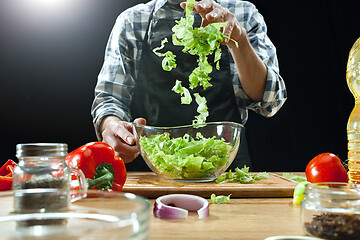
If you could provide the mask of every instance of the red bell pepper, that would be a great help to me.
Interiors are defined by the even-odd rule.
[[[12,180],[13,170],[16,165],[17,165],[13,160],[9,159],[0,169],[0,191],[12,190]]]
[[[88,185],[88,189],[96,188],[100,190],[117,191],[122,191],[123,186],[125,183],[127,175],[125,165],[123,161],[120,157],[116,156],[113,148],[109,145],[103,142],[92,142],[86,144],[71,152],[65,157],[65,161],[67,165],[80,169],[84,173]]]

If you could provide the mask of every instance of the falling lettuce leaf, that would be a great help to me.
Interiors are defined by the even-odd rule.
[[[153,51],[156,55],[160,57],[164,57],[162,61],[162,68],[166,71],[170,71],[177,66],[175,58],[177,56],[170,51],[163,53],[157,52],[160,50],[164,48],[166,43],[168,42],[167,38],[166,38],[162,40],[161,45],[161,46],[154,49],[153,50]]]
[[[176,93],[180,94],[182,96],[181,99],[181,103],[184,104],[190,104],[192,102],[192,98],[190,93],[188,89],[182,86],[182,82],[178,80],[176,80],[176,83],[172,90]]]
[[[178,20],[173,28],[172,43],[177,46],[182,46],[183,48],[182,52],[189,54],[198,56],[198,66],[194,68],[189,77],[189,89],[194,89],[200,86],[205,89],[213,85],[210,82],[211,78],[209,75],[213,70],[213,66],[208,61],[208,56],[214,54],[214,63],[218,71],[220,68],[221,50],[220,46],[224,39],[227,38],[233,41],[237,44],[238,43],[223,34],[220,29],[226,26],[228,22],[223,22],[211,23],[204,27],[194,27],[194,15],[192,14],[195,2],[195,0],[186,0],[186,15]],[[164,49],[168,41],[166,38],[161,42],[161,46],[153,49],[153,52],[160,57],[163,57],[162,66],[165,71],[170,71],[177,66],[175,60],[176,56],[170,50],[163,53],[159,52]],[[194,96],[199,106],[197,110],[199,114],[193,121],[193,124],[205,123],[208,116],[208,111],[206,99],[199,100],[200,96],[196,96],[194,92]],[[192,99],[189,90],[183,86],[180,87],[177,80],[172,90],[181,95],[181,104],[190,104]]]

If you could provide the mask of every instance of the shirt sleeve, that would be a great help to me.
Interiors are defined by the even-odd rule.
[[[105,57],[103,65],[99,74],[97,84],[95,88],[95,98],[92,105],[91,112],[95,129],[98,139],[101,139],[101,135],[99,131],[100,124],[105,116],[112,115],[118,116],[121,120],[130,121],[131,117],[129,107],[133,90],[135,85],[133,61],[131,61],[131,37],[128,35],[131,34],[131,25],[126,20],[126,11],[118,17],[110,35],[105,52]]]
[[[238,102],[239,108],[245,108],[250,109],[266,117],[270,117],[277,113],[287,99],[287,93],[284,81],[279,72],[279,65],[275,47],[267,35],[267,27],[263,17],[258,11],[254,5],[250,3],[241,1],[241,7],[235,8],[236,16],[245,29],[247,30],[248,38],[253,48],[267,68],[267,77],[264,95],[262,101],[258,102],[250,100],[243,90],[241,86],[237,72],[235,67],[233,68],[234,72],[234,78],[233,80],[235,92]],[[236,10],[240,8],[241,10]]]

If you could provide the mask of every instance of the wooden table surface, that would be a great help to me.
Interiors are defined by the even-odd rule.
[[[261,180],[252,185],[247,185],[235,186],[238,196],[242,196],[239,192],[242,187],[244,191],[249,193],[242,195],[245,197],[231,197],[230,202],[223,204],[212,204],[208,197],[210,214],[209,218],[199,219],[196,213],[190,213],[187,219],[183,220],[167,220],[157,219],[152,214],[150,224],[150,235],[149,239],[207,239],[234,239],[257,240],[273,236],[307,236],[302,228],[300,219],[301,211],[300,207],[292,205],[292,198],[290,194],[285,197],[278,197],[284,190],[290,187],[294,188],[297,183],[282,181],[275,177],[270,183],[268,180],[261,182]],[[128,187],[134,186],[133,183],[138,177],[139,173],[130,173],[130,179]],[[149,181],[148,184],[163,187],[163,180]],[[261,198],[261,193],[255,193],[264,189],[267,187],[273,190],[267,192]],[[190,186],[187,185],[179,187],[184,189],[178,192],[181,193]],[[227,185],[214,186],[210,184],[212,187],[219,188],[223,187],[227,188]],[[282,176],[282,173],[274,173],[270,176]],[[153,207],[155,199],[150,197],[150,201]],[[178,190],[168,189],[172,193],[177,193]],[[222,192],[213,188],[213,192]],[[256,197],[247,197],[251,193]],[[273,197],[269,197],[270,193],[274,193]],[[293,173],[299,175],[303,175],[303,173]],[[174,183],[174,185],[181,185],[181,183]],[[148,192],[139,191],[142,193],[149,194]],[[193,195],[197,191],[190,191]],[[132,191],[138,191],[135,187]],[[204,195],[201,191],[199,195]]]
[[[255,240],[264,239],[271,236],[288,235],[306,236],[301,226],[300,217],[301,210],[299,206],[292,206],[292,197],[232,197],[230,201],[224,204],[213,204],[208,197],[210,216],[204,219],[198,219],[197,213],[189,213],[188,219],[180,220],[164,220],[155,218],[152,213],[155,199],[150,197],[150,221],[149,240],[162,239],[208,239],[236,239]],[[4,198],[1,202],[3,212],[8,212],[11,208],[11,202],[5,202]],[[119,204],[109,203],[106,208],[114,211],[120,207]],[[89,211],[97,210],[96,206],[89,207]],[[89,235],[87,239],[103,239],[101,238],[91,238]],[[114,234],[108,232],[104,234],[110,234],[112,238]],[[104,207],[104,203],[100,202],[99,205]],[[88,206],[85,200],[84,207]]]
[[[299,206],[293,206],[291,202],[292,198],[236,198],[225,204],[210,204],[210,217],[200,220],[196,214],[190,214],[186,220],[162,220],[151,216],[150,239],[208,239],[235,239],[258,240],[273,236],[287,235],[306,236],[301,226],[300,217],[301,210]]]

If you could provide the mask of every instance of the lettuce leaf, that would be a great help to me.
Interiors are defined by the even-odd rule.
[[[231,194],[230,194],[227,196],[222,195],[216,196],[215,194],[211,194],[211,198],[210,196],[211,201],[215,204],[222,204],[227,202],[231,200],[230,199]]]
[[[291,173],[283,173],[283,177],[285,177],[285,178],[299,182],[307,181],[307,180],[306,176],[301,176],[295,175]]]
[[[171,139],[168,132],[158,135],[144,136],[140,137],[140,143],[148,158],[157,169],[162,173],[175,178],[183,178],[187,179],[204,178],[213,176],[213,173],[222,167],[229,161],[232,148],[224,139],[206,138],[199,134],[194,138],[192,138],[187,134],[182,137],[174,138]]]
[[[230,169],[228,173],[227,173],[218,177],[216,180],[216,183],[235,182],[246,183],[253,183],[258,180],[265,179],[269,178],[268,173],[264,172],[249,174],[249,169],[246,165],[242,168],[235,168],[235,172],[233,175]]]

